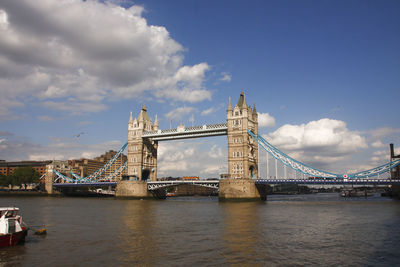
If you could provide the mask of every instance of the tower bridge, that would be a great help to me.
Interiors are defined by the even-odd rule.
[[[199,126],[185,127],[181,125],[174,129],[169,129],[163,130],[159,129],[158,121],[156,116],[153,124],[147,112],[147,108],[143,106],[137,118],[133,118],[131,113],[128,125],[128,177],[130,180],[143,181],[156,181],[157,177],[157,156],[158,142],[163,141],[182,139],[205,137],[226,135],[228,138],[228,172],[230,177],[243,179],[252,178],[258,178],[258,146],[254,139],[249,136],[248,131],[258,134],[258,115],[255,107],[251,107],[247,106],[245,97],[243,92],[241,92],[238,102],[233,108],[229,98],[226,123],[212,124]]]
[[[54,189],[102,186],[116,186],[116,195],[122,197],[135,197],[139,198],[156,196],[161,197],[165,196],[165,187],[188,183],[196,185],[218,189],[220,199],[265,199],[266,191],[266,185],[277,184],[332,184],[343,185],[347,184],[380,185],[392,185],[400,190],[399,169],[400,163],[400,157],[393,154],[393,147],[391,146],[392,154],[390,162],[372,169],[351,174],[337,174],[316,169],[292,158],[273,146],[258,134],[258,116],[255,105],[252,107],[248,106],[243,92],[241,92],[237,103],[233,108],[229,97],[227,112],[227,120],[223,123],[186,127],[181,125],[173,129],[159,129],[157,117],[152,121],[147,112],[147,108],[143,106],[138,116],[133,118],[131,112],[128,124],[128,141],[102,168],[83,178],[71,171],[71,176],[62,173],[53,166],[48,164],[46,179],[46,190],[50,193]],[[192,138],[209,137],[211,136],[227,136],[228,146],[228,179],[208,181],[157,181],[157,160],[158,142]],[[267,163],[269,154],[275,159],[275,179],[260,179],[258,151],[259,145],[267,154]],[[299,179],[279,179],[277,173],[277,164],[278,160],[284,166],[292,169],[300,174]],[[106,176],[102,175],[116,160],[122,153],[126,147],[128,151],[127,161],[114,172]],[[122,180],[116,180],[120,173],[126,170],[128,175]],[[380,175],[391,172],[391,179],[381,179]],[[311,180],[304,178],[307,176],[315,177]]]

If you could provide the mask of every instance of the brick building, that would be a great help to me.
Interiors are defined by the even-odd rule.
[[[104,166],[117,152],[112,150],[111,150],[100,156],[93,159],[68,160],[68,165],[72,170],[75,173],[82,177],[85,177],[93,173]],[[113,173],[127,161],[127,155],[121,154],[111,166],[100,176],[105,177]],[[126,168],[122,173],[117,176],[117,180],[121,179],[122,175],[126,175],[127,173]]]
[[[0,160],[0,174],[6,175],[6,176],[13,173],[17,168],[22,167],[31,167],[37,171],[41,176],[45,173],[46,169],[46,165],[50,164],[53,161],[23,161],[9,162],[2,160]]]

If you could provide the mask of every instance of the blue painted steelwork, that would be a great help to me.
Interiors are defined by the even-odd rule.
[[[322,185],[391,185],[395,184],[400,185],[400,180],[384,179],[258,179],[254,181],[257,184],[287,184]]]
[[[53,170],[53,171],[57,176],[57,180],[56,178],[54,182],[57,182],[59,180],[63,180],[67,182],[69,182],[76,183],[77,181],[77,180],[70,177],[66,176],[62,174],[56,170]]]
[[[265,150],[269,153],[275,158],[284,164],[301,173],[315,177],[337,179],[351,179],[366,178],[378,175],[387,172],[400,164],[400,159],[397,159],[385,164],[372,169],[352,174],[337,174],[324,171],[316,169],[298,161],[292,158],[276,148],[269,143],[262,137],[260,135],[256,135],[249,130],[248,132],[261,146]]]
[[[256,185],[290,184],[311,185],[400,185],[400,180],[382,179],[258,179],[254,181]],[[163,181],[147,182],[149,192],[160,188],[183,184],[190,184],[218,189],[219,187],[219,180],[201,180],[197,181]],[[73,188],[84,187],[116,186],[117,182],[90,182],[86,183],[54,183],[52,187],[59,188],[66,188],[73,187]]]
[[[95,172],[85,177],[81,177],[71,171],[69,172],[72,174],[73,178],[66,176],[55,170],[52,171],[57,175],[58,178],[54,181],[63,180],[69,183],[83,183],[92,182],[94,183],[99,180],[109,180],[120,174],[127,166],[127,162],[126,162],[119,168],[113,173],[108,176],[101,179],[98,178],[115,162],[115,161],[125,149],[129,143],[125,143],[115,155],[102,167]]]
[[[71,173],[77,181],[78,182],[96,181],[115,161],[125,149],[127,147],[128,143],[125,143],[117,153],[102,167],[95,172],[85,177],[81,177],[71,171]]]

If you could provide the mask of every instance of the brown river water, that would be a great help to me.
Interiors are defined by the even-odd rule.
[[[314,194],[312,195],[280,196],[268,196],[267,202],[220,202],[214,197],[180,197],[163,200],[124,200],[108,198],[48,197],[0,197],[0,206],[15,206],[20,208],[24,221],[34,229],[45,227],[48,231],[46,236],[36,236],[30,231],[24,244],[13,247],[0,248],[0,266],[229,266],[233,265],[250,266],[400,266],[400,201],[380,197],[356,198],[343,198],[335,194]]]

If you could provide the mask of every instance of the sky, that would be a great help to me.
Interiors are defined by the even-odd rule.
[[[226,110],[229,96],[236,103],[242,89],[249,105],[255,104],[259,115],[259,132],[274,146],[298,160],[317,168],[336,173],[350,173],[375,167],[389,161],[389,143],[395,143],[396,153],[400,153],[400,120],[398,111],[400,92],[400,1],[331,1],[309,0],[251,1],[171,0],[108,1],[48,0],[37,1],[21,0],[1,0],[0,5],[0,158],[6,161],[93,158],[111,149],[117,150],[127,141],[127,127],[130,111],[136,117],[145,104],[151,118],[158,116],[160,128],[165,129],[183,124],[188,126],[226,122]],[[158,176],[198,175],[203,178],[214,177],[227,172],[227,137],[222,136],[178,141],[160,142],[158,154]],[[266,175],[266,153],[260,150],[260,175]]]

